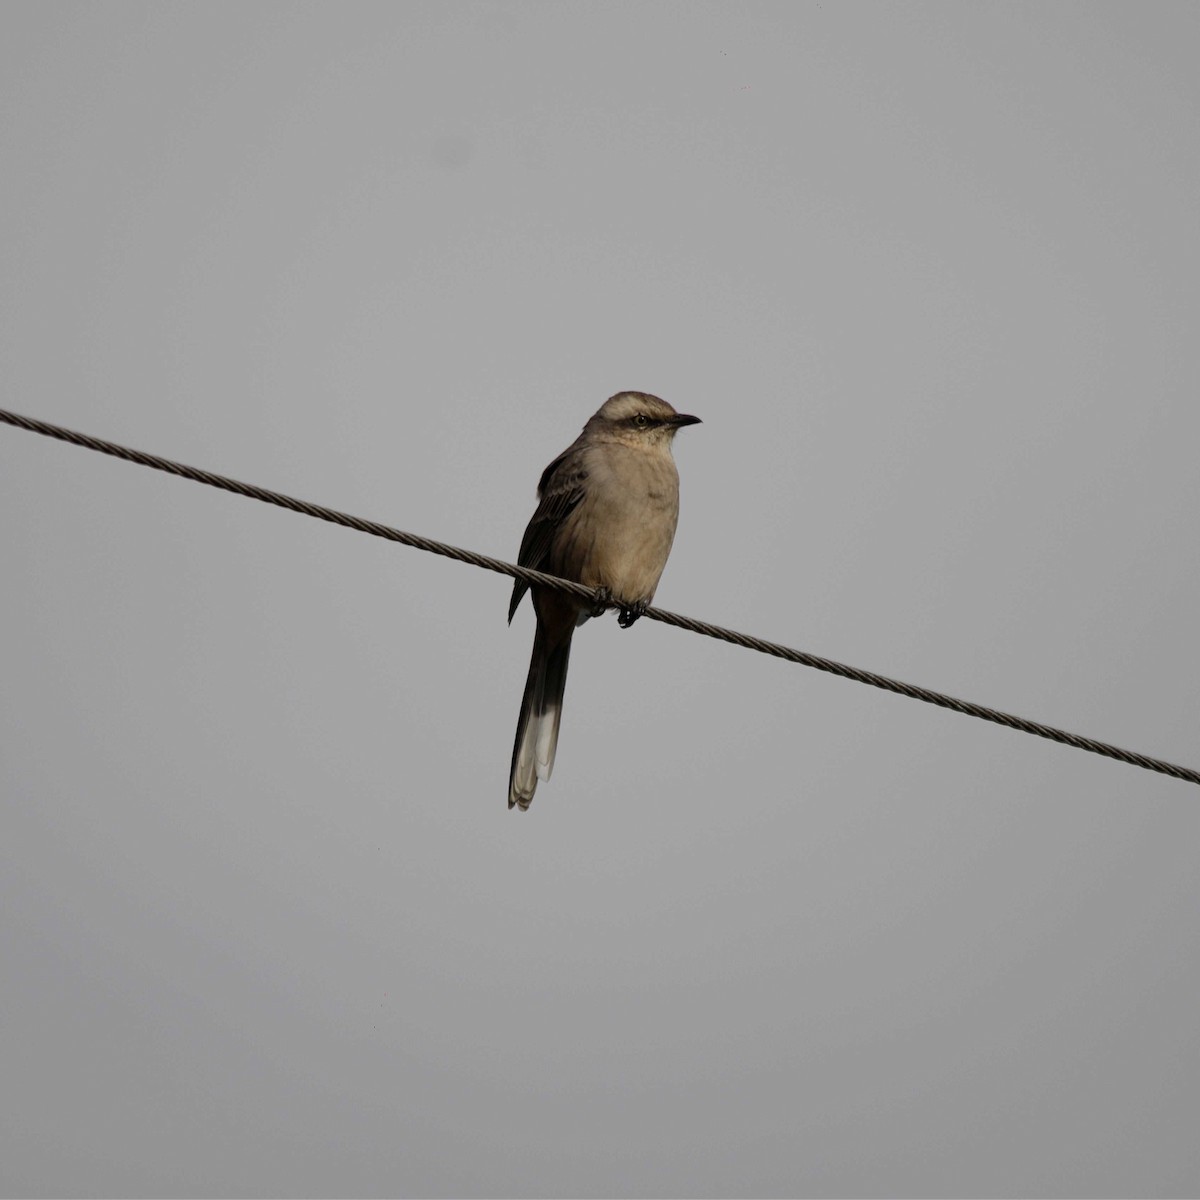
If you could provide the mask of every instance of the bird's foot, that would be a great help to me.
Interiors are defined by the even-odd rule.
[[[595,588],[596,596],[590,611],[590,617],[597,618],[603,616],[606,611],[613,606],[613,602],[611,591],[606,587]]]
[[[641,600],[630,606],[622,607],[618,616],[618,623],[621,628],[627,629],[633,625],[639,618],[643,616],[649,606],[647,601]]]

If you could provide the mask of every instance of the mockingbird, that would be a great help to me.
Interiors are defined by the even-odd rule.
[[[576,626],[616,605],[622,629],[631,626],[650,604],[669,555],[678,519],[678,477],[670,446],[678,428],[700,422],[697,417],[677,413],[669,403],[646,393],[630,391],[615,394],[590,418],[578,439],[545,469],[538,484],[539,504],[523,536],[518,563],[598,589],[602,597],[595,605],[560,591],[534,586],[531,593],[537,621],[531,661],[516,732],[509,785],[509,807],[529,808],[539,779],[549,780],[554,763],[572,634]],[[509,623],[529,585],[516,581],[509,608]]]

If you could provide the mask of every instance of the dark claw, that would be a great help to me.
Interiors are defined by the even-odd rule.
[[[621,608],[618,618],[618,623],[621,628],[627,629],[633,625],[638,619],[644,615],[648,607],[648,603],[643,600],[631,606]]]
[[[613,604],[611,593],[609,589],[605,587],[596,588],[596,598],[590,610],[590,615],[594,618],[600,618]]]

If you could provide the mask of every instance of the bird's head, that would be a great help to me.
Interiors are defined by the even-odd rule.
[[[677,431],[684,426],[700,423],[700,419],[694,416],[678,413],[670,404],[656,396],[636,391],[624,391],[610,397],[588,422],[587,430],[627,443],[642,445],[668,445]]]

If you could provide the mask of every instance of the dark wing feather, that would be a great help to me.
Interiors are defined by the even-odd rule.
[[[538,488],[540,502],[525,531],[518,556],[518,564],[549,573],[549,555],[556,531],[582,499],[587,472],[582,463],[582,457],[573,446],[548,465],[541,477]],[[514,585],[508,616],[510,622],[529,585],[518,579]]]

